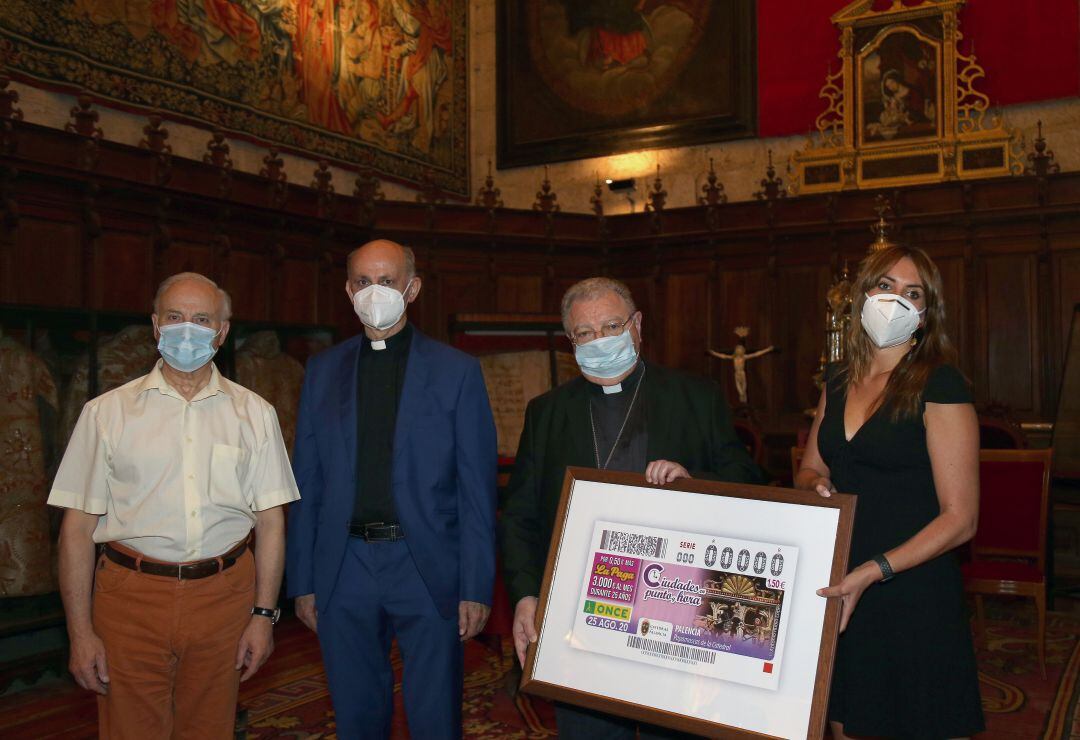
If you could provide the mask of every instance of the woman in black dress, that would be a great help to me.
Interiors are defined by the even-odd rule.
[[[955,353],[945,333],[940,275],[929,257],[919,249],[896,246],[867,256],[853,287],[851,331],[846,339],[846,362],[830,367],[795,485],[826,496],[835,490],[858,495],[848,573],[842,581],[817,593],[842,599],[841,629],[830,697],[829,716],[834,737],[953,738],[968,736],[984,729],[975,662],[958,565],[951,551],[974,535],[978,514],[978,425],[967,384],[953,364]]]

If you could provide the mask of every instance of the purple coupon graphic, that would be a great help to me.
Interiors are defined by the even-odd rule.
[[[784,604],[794,580],[798,549],[790,546],[746,541],[719,535],[706,535],[597,521],[577,616],[574,621],[572,644],[579,648],[765,688],[775,688],[779,679],[788,607]]]
[[[652,618],[670,622],[675,626],[671,638],[673,642],[767,660],[775,657],[776,635],[784,594],[783,590],[768,588],[763,578],[649,561],[642,569],[643,600],[630,627],[638,632],[641,620]]]

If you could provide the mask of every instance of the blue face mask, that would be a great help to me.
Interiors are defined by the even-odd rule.
[[[629,328],[619,335],[611,337],[600,337],[586,344],[575,345],[575,358],[581,369],[587,375],[604,379],[617,377],[633,368],[637,361],[638,356]]]
[[[181,372],[192,372],[206,365],[216,353],[213,343],[219,332],[211,328],[188,322],[158,326],[160,337],[158,345],[158,349],[163,359],[174,369]]]

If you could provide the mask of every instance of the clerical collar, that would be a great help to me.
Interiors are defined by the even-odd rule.
[[[388,349],[396,350],[408,345],[411,342],[412,332],[411,324],[406,323],[402,330],[393,335],[381,340],[369,340],[365,341],[368,350],[380,351]]]
[[[633,371],[619,383],[611,385],[602,386],[598,384],[592,384],[594,393],[608,396],[621,393],[625,389],[633,389],[644,370],[644,363],[640,359]]]

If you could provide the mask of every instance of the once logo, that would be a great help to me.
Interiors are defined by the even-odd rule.
[[[631,611],[630,607],[610,604],[601,602],[586,601],[584,609],[585,613],[626,621],[630,618]]]

